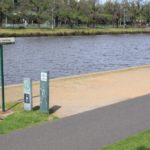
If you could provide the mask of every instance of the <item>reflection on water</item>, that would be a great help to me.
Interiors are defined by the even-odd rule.
[[[36,37],[20,38],[16,38],[16,45],[8,45],[4,47],[5,63],[5,83],[8,84],[23,82],[22,81],[24,77],[29,77],[35,80],[40,80],[40,71],[50,71],[51,78],[70,75],[89,73],[93,72],[123,68],[131,66],[135,66],[147,64],[150,64],[150,34],[137,34],[135,35],[110,35],[88,36],[83,36],[49,37]]]

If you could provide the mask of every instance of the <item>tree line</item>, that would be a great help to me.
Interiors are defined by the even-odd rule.
[[[140,0],[113,0],[115,1],[109,0],[101,3],[97,0],[0,0],[0,28],[4,24],[8,23],[13,24],[20,24],[25,22],[29,24],[38,24],[39,28],[40,25],[46,22],[50,24],[51,27],[62,27],[60,26],[73,27],[83,26],[92,27],[96,27],[100,25],[111,25],[114,27],[118,27],[137,26],[150,25],[150,1]]]

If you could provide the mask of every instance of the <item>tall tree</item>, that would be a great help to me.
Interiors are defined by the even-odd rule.
[[[12,0],[0,0],[0,27],[2,27],[4,17],[6,16],[8,12],[12,7],[13,3],[12,4]]]
[[[43,1],[39,0],[21,0],[20,5],[20,6],[24,12],[24,14],[28,15],[26,16],[34,15],[38,24],[39,28],[40,26],[40,24],[44,21],[48,19],[48,15],[49,3],[50,0],[41,0]]]

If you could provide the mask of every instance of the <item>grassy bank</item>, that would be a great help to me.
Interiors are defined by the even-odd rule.
[[[39,124],[45,122],[49,120],[53,120],[57,118],[51,115],[39,112],[39,110],[38,109],[32,110],[34,111],[27,112],[23,110],[23,103],[10,103],[12,104],[7,104],[7,109],[11,109],[14,113],[11,115],[7,117],[3,120],[0,121],[0,134],[4,134],[20,129],[33,126],[34,125]]]
[[[111,145],[107,147],[100,149],[103,150],[150,150],[150,130],[148,131],[146,131],[142,133],[136,135],[128,138],[117,143]]]
[[[12,36],[16,37],[31,36],[55,36],[72,35],[92,35],[109,34],[117,34],[134,33],[150,33],[150,28],[129,28],[125,29],[121,28],[96,28],[94,29],[90,28],[87,28],[83,29],[53,29],[55,30],[47,29],[0,29],[0,37],[8,37]]]

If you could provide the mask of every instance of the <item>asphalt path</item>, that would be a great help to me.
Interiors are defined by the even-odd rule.
[[[150,95],[145,96],[126,101],[97,109],[83,113],[73,116],[47,123],[34,127],[11,133],[11,134],[0,136],[0,150],[97,150],[104,146],[112,143],[124,138],[128,137],[128,136],[138,132],[143,131],[150,128]]]

